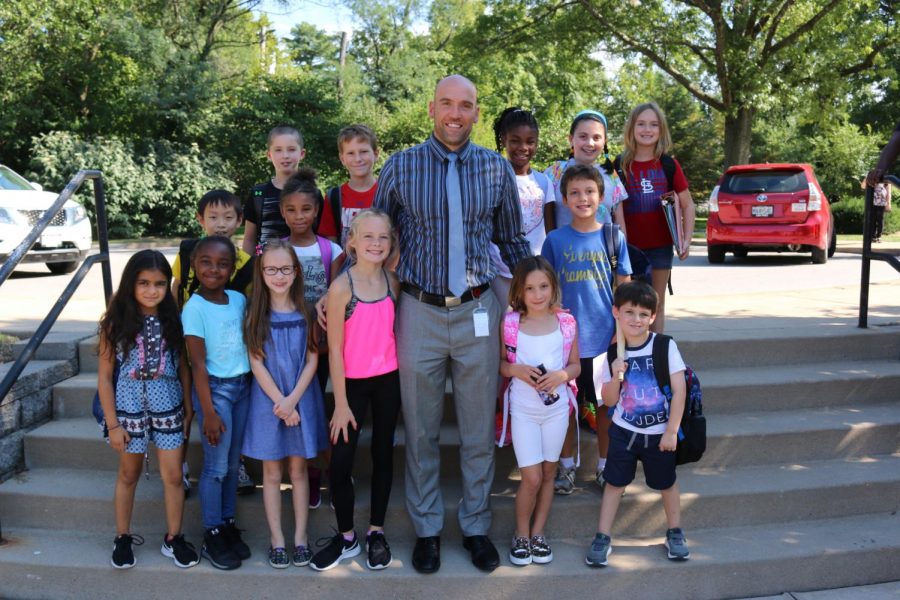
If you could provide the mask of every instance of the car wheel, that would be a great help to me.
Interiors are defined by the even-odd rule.
[[[56,275],[71,273],[77,269],[79,265],[78,261],[47,263],[46,265],[50,271],[52,273]]]
[[[812,264],[825,264],[827,261],[829,255],[826,249],[821,249],[817,247],[813,247],[811,253]]]
[[[725,246],[719,245],[712,245],[707,247],[708,262],[711,264],[720,264],[724,263],[725,259]]]
[[[733,251],[733,255],[737,258],[746,258],[748,255],[748,251],[746,247],[736,247]]]
[[[827,257],[830,258],[835,254],[836,250],[837,236],[832,223],[830,240],[828,246]]]

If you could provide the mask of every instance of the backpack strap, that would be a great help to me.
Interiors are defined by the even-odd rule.
[[[262,229],[263,217],[263,206],[264,202],[263,191],[263,186],[255,186],[253,190],[253,195],[252,199],[257,219],[257,240],[254,242],[259,242]]]
[[[563,358],[565,364],[568,360],[568,357],[571,351],[577,331],[577,325],[574,317],[569,313],[562,311],[557,311],[556,315],[559,322],[561,332],[563,336],[564,347],[563,348]]]
[[[627,180],[624,173],[622,169],[621,155],[617,155],[613,160],[613,164],[614,172],[618,175],[619,179],[623,182],[623,186]]]
[[[342,225],[342,210],[341,201],[342,197],[341,190],[341,186],[333,186],[328,192],[328,196],[336,233],[336,236],[340,242],[342,238],[343,223]]]
[[[198,289],[199,283],[196,276],[188,282],[191,271],[190,258],[199,239],[187,239],[180,242],[178,258],[181,276],[179,281],[178,292],[176,301],[179,308],[183,308],[185,301],[185,296],[190,296]]]
[[[666,397],[667,401],[671,402],[672,398],[671,380],[669,371],[668,350],[671,337],[663,334],[655,333],[653,341],[652,354],[654,373],[658,386]]]
[[[674,158],[667,154],[662,154],[660,157],[660,162],[666,177],[669,191],[674,191],[674,178],[676,171],[676,164]]]
[[[320,252],[325,272],[326,281],[326,285],[330,285],[331,281],[331,274],[332,254],[331,241],[321,236],[316,235],[317,242]]]
[[[505,314],[503,324],[503,340],[507,355],[507,362],[515,365],[516,357],[517,340],[520,321],[520,314],[516,311],[510,311]]]
[[[617,270],[618,260],[618,236],[620,229],[619,225],[613,223],[608,224],[604,224],[603,228],[604,232],[605,248],[610,265],[613,277],[612,285],[615,287],[615,275]]]
[[[238,270],[236,272],[226,287],[243,294],[247,287],[251,283],[253,274],[253,267],[255,260],[255,256],[251,255],[248,261]]]

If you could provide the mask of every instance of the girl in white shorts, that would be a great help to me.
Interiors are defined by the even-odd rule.
[[[516,530],[508,557],[514,565],[522,566],[532,563],[549,563],[554,556],[543,534],[553,497],[553,487],[557,464],[568,425],[569,412],[575,405],[575,398],[571,383],[580,373],[576,323],[571,314],[561,311],[560,304],[561,295],[556,273],[546,259],[538,256],[522,260],[514,271],[508,301],[512,309],[504,318],[500,374],[511,379],[505,395],[505,405],[509,410],[512,440],[521,476],[521,482],[516,497]]]

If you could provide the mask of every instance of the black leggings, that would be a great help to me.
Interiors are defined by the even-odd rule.
[[[348,403],[359,428],[363,424],[369,405],[372,404],[372,432],[371,449],[372,463],[370,525],[383,527],[393,479],[393,446],[395,429],[401,405],[398,370],[385,374],[363,379],[345,379]],[[354,504],[355,500],[353,483],[351,478],[360,429],[348,428],[349,442],[344,442],[343,435],[339,435],[337,443],[333,446],[330,465],[332,496],[339,531],[345,532],[353,529]]]

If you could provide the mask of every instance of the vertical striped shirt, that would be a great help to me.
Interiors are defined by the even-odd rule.
[[[400,241],[400,260],[397,272],[400,280],[414,285],[431,294],[448,295],[448,213],[446,183],[449,150],[432,135],[423,143],[391,156],[381,172],[374,206],[387,212],[398,229]],[[514,172],[508,162],[495,152],[468,142],[457,152],[465,238],[467,286],[474,287],[490,282],[495,276],[490,257],[489,243],[494,242],[499,247],[503,261],[512,270],[521,259],[531,255],[531,250],[522,231],[521,214]]]

